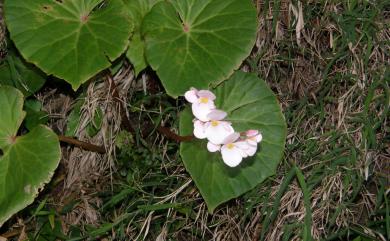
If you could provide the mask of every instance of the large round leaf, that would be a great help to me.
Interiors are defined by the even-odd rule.
[[[209,84],[227,79],[250,52],[256,37],[256,11],[251,0],[172,0],[156,4],[145,18],[143,24],[143,30],[146,43],[146,56],[149,63],[158,74],[168,94],[174,96],[183,95],[190,87],[203,88],[208,88]]]
[[[125,51],[132,28],[125,6],[121,0],[68,0],[64,1],[46,0],[6,0],[5,5],[6,21],[13,40],[23,56],[29,61],[35,64],[48,74],[52,74],[69,82],[75,90],[83,83],[100,71],[110,66],[112,61]]]
[[[269,176],[274,175],[277,166],[282,157],[283,153],[286,135],[286,124],[276,97],[266,84],[255,75],[242,72],[237,72],[228,80],[222,85],[216,88],[215,92],[217,97],[216,102],[216,107],[223,110],[228,113],[227,120],[231,121],[236,132],[241,132],[250,129],[257,129],[261,131],[263,139],[255,156],[251,158],[246,158],[238,167],[234,168],[229,167],[223,163],[220,153],[212,153],[208,152],[206,146],[207,140],[197,140],[190,142],[181,144],[180,152],[186,168],[195,182],[207,204],[211,213],[220,204],[226,201],[239,196],[256,186]],[[192,135],[193,127],[192,121],[194,117],[188,107],[180,116],[180,133],[183,135]]]
[[[21,92],[11,87],[0,86],[0,102],[2,110],[0,121],[0,140],[5,140],[0,147],[4,153],[0,158],[0,226],[11,216],[33,202],[34,199],[43,185],[49,181],[58,165],[60,158],[60,148],[58,138],[49,128],[42,126],[38,126],[25,136],[17,137],[16,133],[22,121],[25,114],[22,110],[23,98]]]

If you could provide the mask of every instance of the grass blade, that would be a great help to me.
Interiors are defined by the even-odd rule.
[[[303,193],[304,203],[306,213],[305,217],[303,235],[303,239],[304,241],[313,240],[311,235],[312,219],[312,214],[310,206],[310,194],[305,181],[304,176],[300,169],[296,166],[295,165],[295,170],[298,181],[301,187]]]
[[[279,209],[280,203],[280,201],[283,195],[286,191],[289,185],[294,177],[296,172],[295,168],[291,168],[291,169],[284,179],[276,196],[271,212],[267,212],[267,215],[263,222],[260,240],[264,240],[265,234],[268,229],[269,225],[274,221],[277,215]]]

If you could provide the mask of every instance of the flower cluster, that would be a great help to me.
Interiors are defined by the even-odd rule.
[[[194,136],[199,139],[208,139],[207,148],[210,152],[215,152],[220,151],[225,164],[231,167],[236,167],[241,163],[242,159],[249,156],[253,156],[256,152],[258,143],[262,140],[262,135],[256,130],[249,130],[241,134],[234,131],[231,122],[224,120],[228,114],[221,110],[216,109],[214,102],[216,96],[211,91],[205,90],[199,90],[192,88],[185,93],[186,100],[192,104],[192,111],[196,119],[194,119]]]

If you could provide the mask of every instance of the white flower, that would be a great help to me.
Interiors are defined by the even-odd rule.
[[[194,129],[193,133],[195,137],[199,139],[203,139],[207,137],[205,130],[205,123],[199,120],[195,119],[194,124]]]
[[[209,122],[203,122],[199,120],[194,120],[194,129],[193,133],[195,137],[199,139],[203,139],[207,138],[212,144],[217,145],[223,144],[226,137],[235,132],[233,128],[232,129],[231,123],[223,120],[226,117],[227,113],[220,110],[215,109],[210,112],[208,116],[210,120]]]
[[[225,139],[224,144],[221,148],[221,150],[222,158],[225,164],[231,167],[235,167],[239,165],[241,162],[243,158],[248,156],[243,149],[243,147],[246,148],[248,144],[246,142],[242,141],[236,142],[236,140],[240,137],[240,133],[234,133],[230,135]]]
[[[248,144],[248,148],[244,151],[246,152],[248,156],[253,156],[256,152],[258,143],[261,142],[262,138],[262,135],[256,130],[249,130],[245,132],[246,138],[245,142]]]
[[[217,145],[210,142],[209,143],[208,141],[207,146],[208,151],[213,152],[215,152],[220,151],[221,147],[221,145]]]
[[[240,135],[238,133],[234,133],[228,136],[224,141],[224,145],[220,148],[223,160],[225,164],[231,167],[235,167],[241,163],[242,159],[255,154],[257,150],[257,145],[262,139],[262,135],[256,130],[250,130],[245,133],[247,139],[243,140],[239,139]],[[210,151],[209,144],[208,144],[209,152]],[[213,148],[216,149],[216,147]]]
[[[234,130],[232,126],[231,122],[225,121],[222,120],[228,115],[224,112],[220,110],[214,110],[209,113],[208,117],[210,121],[205,123],[204,125],[204,129],[206,137],[212,144],[218,145],[223,144],[224,140],[230,135],[234,133]]]
[[[194,129],[193,133],[196,138],[201,139],[208,139],[207,148],[209,152],[221,152],[224,163],[231,167],[236,167],[242,162],[243,158],[255,155],[258,143],[262,141],[262,136],[258,130],[249,130],[242,134],[241,138],[239,133],[234,132],[231,122],[225,121],[224,120],[228,113],[217,109],[214,103],[216,96],[211,92],[207,90],[198,90],[193,88],[185,93],[186,100],[192,103],[192,111],[196,119],[194,119]]]
[[[261,132],[260,134],[258,130],[249,130],[245,132],[245,134],[247,137],[247,139],[246,139],[248,143],[252,145],[256,145],[256,147],[258,143],[262,141],[262,137]]]
[[[214,102],[214,101],[216,97],[211,91],[205,90],[198,90],[194,88],[190,88],[192,89],[190,90],[185,93],[185,97],[188,102],[192,103],[192,111],[195,117],[201,121],[206,122],[211,120],[207,117],[209,113],[216,108]]]
[[[205,133],[208,140],[212,143],[216,145],[223,144],[224,139],[231,134],[235,132],[230,122],[213,120],[214,121],[207,122],[205,125]]]

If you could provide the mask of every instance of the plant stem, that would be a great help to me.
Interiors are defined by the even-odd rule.
[[[106,153],[106,149],[102,146],[98,146],[93,144],[81,141],[78,140],[70,137],[59,135],[58,136],[58,137],[60,141],[65,143],[70,144],[88,151],[96,152],[101,154],[105,154]]]
[[[193,140],[195,138],[191,135],[192,136],[182,136],[178,135],[170,130],[169,128],[161,126],[157,127],[157,129],[160,133],[164,135],[168,138],[174,140],[178,142],[188,142]]]

